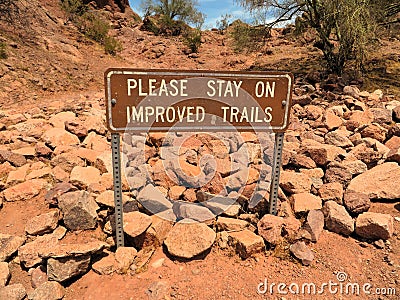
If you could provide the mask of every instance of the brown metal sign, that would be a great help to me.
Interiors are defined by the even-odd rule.
[[[284,132],[288,125],[293,83],[293,75],[285,72],[254,72],[166,70],[116,69],[110,69],[105,72],[107,120],[108,129],[114,133],[129,131],[238,131],[271,130],[275,132]]]

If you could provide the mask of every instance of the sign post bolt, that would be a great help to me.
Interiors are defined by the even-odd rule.
[[[116,105],[117,101],[114,97],[112,100],[111,98],[111,103],[112,105]]]

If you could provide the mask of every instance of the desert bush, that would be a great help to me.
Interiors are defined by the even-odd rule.
[[[373,0],[315,0],[311,1],[297,0],[238,0],[242,5],[252,11],[263,9],[267,9],[271,13],[275,14],[276,18],[274,21],[263,25],[270,28],[280,23],[289,21],[296,16],[301,16],[296,26],[298,32],[307,27],[312,28],[316,31],[319,40],[316,43],[322,51],[326,62],[327,68],[330,72],[340,75],[346,66],[346,63],[351,60],[356,62],[356,69],[362,70],[367,51],[375,36],[381,33],[377,29],[378,20],[383,18],[384,13],[377,13],[376,5],[379,3],[390,3],[392,0],[385,0],[381,1]]]
[[[116,39],[115,38],[110,36],[106,36],[104,42],[104,48],[106,53],[115,56],[118,52],[122,51],[122,46],[120,42]]]
[[[224,33],[228,28],[230,24],[230,20],[232,17],[232,15],[228,14],[224,14],[226,15],[222,15],[220,19],[216,21],[217,29],[218,29],[220,33]]]
[[[88,12],[83,15],[80,19],[78,24],[79,30],[89,38],[97,42],[102,43],[104,42],[106,37],[107,37],[110,27],[107,22],[106,22],[96,15],[94,13]]]
[[[232,42],[233,48],[235,52],[248,52],[255,51],[260,49],[264,46],[266,39],[270,36],[270,32],[269,28],[265,27],[255,26],[251,26],[238,20],[233,23],[229,32]]]
[[[83,16],[88,10],[88,6],[83,3],[82,0],[62,0],[61,5],[62,10],[64,11],[66,15],[68,20],[73,21],[78,17]]]
[[[0,42],[0,59],[6,59],[8,56],[6,48],[7,47],[5,42]]]
[[[186,32],[183,37],[183,41],[185,45],[189,48],[192,53],[198,53],[201,45],[202,34],[200,29],[193,29]]]

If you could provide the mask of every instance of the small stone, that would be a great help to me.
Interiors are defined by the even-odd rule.
[[[37,288],[38,287],[42,284],[48,281],[48,278],[43,266],[41,265],[33,270],[31,274],[31,284],[33,288]]]
[[[115,253],[116,266],[118,274],[126,274],[130,267],[133,263],[135,258],[137,255],[137,251],[135,248],[131,247],[118,247]]]
[[[74,121],[76,118],[75,113],[70,111],[63,111],[52,116],[49,120],[50,124],[57,128],[61,128],[64,129],[65,127],[65,122],[72,121]]]
[[[0,163],[3,163],[7,161],[16,167],[20,167],[26,164],[27,163],[26,159],[23,155],[14,153],[10,151],[4,150],[0,150]]]
[[[216,215],[213,213],[207,208],[197,203],[175,202],[173,204],[173,211],[179,220],[180,219],[191,219],[200,222],[206,222],[215,219]]]
[[[316,242],[318,241],[320,235],[323,231],[324,227],[324,215],[322,211],[320,210],[310,210],[307,216],[306,222],[304,228],[310,233],[311,241]]]
[[[53,205],[57,204],[57,198],[63,194],[72,191],[76,191],[77,189],[76,187],[66,182],[62,182],[57,184],[53,187],[53,188],[49,190],[45,196],[45,200],[47,204],[51,204]]]
[[[295,213],[301,213],[316,209],[321,209],[322,207],[322,199],[310,193],[298,193],[300,194],[296,194],[292,195],[291,200],[293,204],[293,209]]]
[[[152,223],[152,221],[151,217],[137,211],[126,213],[124,215],[123,221],[124,225],[123,223],[124,232],[131,237],[135,238],[143,233],[149,228]]]
[[[249,230],[245,229],[246,230],[237,231],[228,233],[228,242],[231,246],[235,248],[236,251],[242,259],[245,259],[252,256],[265,250],[265,245],[262,237],[258,236],[253,232]]]
[[[339,127],[343,124],[343,120],[332,111],[330,110],[328,110],[324,115],[322,121],[324,125],[327,129],[331,131],[332,130]]]
[[[79,138],[75,135],[72,134],[61,128],[54,128],[47,130],[41,137],[44,142],[48,145],[49,145],[53,148],[55,148],[59,146],[68,146],[79,145],[80,143]]]
[[[9,188],[3,191],[3,193],[5,200],[10,202],[30,200],[39,194],[47,185],[47,181],[43,179],[32,179],[16,185]]]
[[[393,217],[388,214],[377,213],[371,212],[365,212],[358,216],[356,223],[356,231],[355,229],[356,234],[364,238],[371,239],[381,239],[386,240],[390,238],[393,234],[394,228],[393,221]]]
[[[157,187],[152,186],[154,185],[149,184],[140,191],[137,197],[137,200],[149,211],[154,214],[156,214],[169,209],[172,209],[172,203],[166,199],[166,198]]]
[[[249,223],[243,220],[236,219],[223,217],[218,217],[216,224],[218,231],[238,231],[243,230],[249,227]]]
[[[55,258],[49,258],[47,261],[47,273],[49,280],[51,280],[59,282],[63,282],[77,276],[84,274],[88,271],[90,264],[90,255],[83,255],[75,257]]]
[[[344,197],[344,204],[348,211],[353,214],[359,214],[368,211],[371,205],[371,202],[367,194],[362,193],[354,192],[348,190],[345,194]]]
[[[348,236],[354,231],[354,221],[351,217],[346,210],[344,206],[340,205],[333,201],[327,201],[324,206],[323,210],[325,217],[325,224],[328,230],[336,233],[341,234]]]
[[[266,214],[261,218],[257,224],[258,232],[260,236],[270,244],[275,246],[278,242],[282,240],[282,231],[284,223],[284,218],[269,214]]]
[[[164,243],[166,246],[169,253],[174,256],[189,259],[194,257],[206,251],[211,248],[214,242],[216,237],[216,233],[206,225],[202,223],[185,223],[184,220],[174,225],[174,226],[168,235]]]
[[[380,240],[374,241],[373,244],[377,249],[384,249],[385,247],[385,243],[381,238]]]
[[[27,294],[26,295],[26,291],[23,285],[19,283],[18,284],[14,284],[6,286],[7,287],[0,288],[0,299],[3,300],[20,300],[24,299]]]
[[[321,198],[323,202],[329,201],[332,200],[338,203],[338,204],[342,204],[343,200],[343,186],[341,183],[337,182],[331,182],[323,185],[318,191],[319,195]]]
[[[111,253],[106,256],[102,258],[98,261],[93,264],[92,267],[93,271],[94,271],[100,275],[110,275],[115,271],[116,267],[116,261],[114,255]]]
[[[10,272],[8,265],[8,263],[4,262],[0,262],[0,289],[5,286],[8,282],[8,279],[9,281],[11,275]]]
[[[95,228],[97,224],[97,213],[98,205],[90,195],[90,194],[84,191],[78,191],[62,194],[58,199],[59,208],[60,208],[63,214],[63,219],[66,227],[71,230],[82,230]]]
[[[65,293],[63,286],[57,282],[53,281],[49,281],[42,284],[30,295],[30,299],[33,300],[60,300],[64,297]]]
[[[309,192],[311,188],[312,182],[312,180],[307,176],[301,173],[299,173],[288,171],[284,171],[281,173],[280,180],[280,187],[285,191],[291,193],[296,193]]]
[[[70,182],[74,185],[78,187],[83,189],[87,188],[92,184],[99,183],[100,181],[100,171],[96,168],[90,166],[86,167],[83,167],[77,166],[72,169],[70,177]]]
[[[33,218],[28,221],[25,227],[25,230],[28,234],[33,235],[40,235],[42,234],[51,232],[57,227],[59,218],[59,211],[57,210],[53,210],[53,211],[43,214],[40,215]]]
[[[314,254],[303,241],[299,241],[289,247],[290,251],[294,256],[300,260],[301,260],[302,264],[307,266],[311,264],[314,259]]]
[[[12,255],[18,251],[19,247],[21,247],[25,242],[25,237],[21,236],[15,236],[11,235],[3,234],[0,233],[0,262],[2,262],[6,261],[11,258]]]
[[[147,295],[149,300],[168,299],[169,297],[169,286],[166,282],[162,281],[156,281],[158,282],[153,282],[148,288],[146,292]]]

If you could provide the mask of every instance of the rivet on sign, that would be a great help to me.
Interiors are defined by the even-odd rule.
[[[111,104],[114,105],[117,103],[117,100],[113,98],[112,100],[111,98]]]
[[[287,103],[284,99],[282,102],[282,106],[286,106]]]

